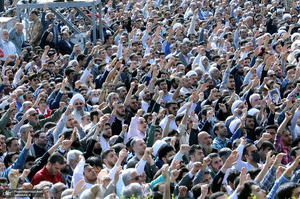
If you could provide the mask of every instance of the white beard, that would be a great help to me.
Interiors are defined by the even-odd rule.
[[[84,110],[82,109],[83,110],[79,110],[75,109],[73,113],[74,117],[74,119],[78,121],[79,124],[81,124],[81,118],[84,114]]]

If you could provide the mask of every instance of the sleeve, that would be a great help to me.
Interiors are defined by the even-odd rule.
[[[220,191],[223,180],[223,179],[225,175],[222,171],[219,171],[215,176],[214,178],[211,186],[213,194],[214,193]]]
[[[290,181],[290,179],[286,176],[284,174],[277,180],[276,180],[274,185],[271,190],[267,196],[267,199],[273,199],[276,193],[278,188],[280,185],[280,184],[285,183]]]
[[[198,185],[196,184],[202,183],[204,178],[205,172],[201,170],[199,170],[196,175],[193,181],[193,186]]]
[[[276,168],[272,166],[268,171],[263,179],[259,185],[261,189],[263,189],[267,191],[271,189],[272,187],[272,185],[276,178]]]
[[[54,139],[54,143],[56,143],[58,139],[59,135],[62,131],[66,123],[67,117],[67,115],[65,114],[63,114],[62,118],[61,118],[57,124],[57,125],[53,133]]]
[[[132,137],[137,135],[137,128],[139,120],[139,118],[135,116],[135,117],[132,118],[129,129],[128,134],[128,139]]]
[[[7,138],[11,136],[5,132],[8,132],[1,129],[4,129],[12,113],[13,112],[9,110],[11,109],[8,109],[5,114],[4,114],[0,120],[0,130],[1,130],[3,135]]]
[[[146,142],[147,147],[152,147],[154,143],[155,129],[156,127],[153,125],[151,125],[149,130],[148,132],[148,136]]]
[[[243,166],[242,156],[244,148],[244,145],[242,144],[240,144],[236,150],[238,151],[238,158],[236,162],[238,163],[235,165],[234,166],[235,169],[241,171],[241,170]]]
[[[80,161],[77,165],[75,169],[74,170],[72,182],[72,187],[75,188],[75,186],[80,180],[84,179],[84,178],[83,174],[85,161]]]

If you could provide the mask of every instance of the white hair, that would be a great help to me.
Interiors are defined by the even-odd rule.
[[[122,180],[124,184],[124,186],[126,186],[128,181],[132,180],[131,174],[134,172],[136,172],[136,169],[132,168],[131,168],[124,170],[122,173]]]
[[[143,191],[142,186],[138,183],[131,183],[131,184],[123,188],[122,195],[125,198],[131,198],[132,195],[135,198],[143,198]]]
[[[260,95],[256,93],[255,93],[251,95],[249,99],[249,100],[251,104],[253,99],[256,95],[257,96],[260,98]]]
[[[70,150],[67,155],[67,162],[70,166],[70,161],[71,159],[74,160],[76,159],[76,154],[78,154],[82,155],[82,152],[78,150]]]

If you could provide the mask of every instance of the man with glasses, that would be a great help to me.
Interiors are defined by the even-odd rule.
[[[21,139],[19,139],[19,143],[20,149],[21,150],[24,148],[27,141],[28,136],[29,132],[33,138],[34,134],[34,132],[32,126],[30,124],[26,124],[26,125],[21,126],[20,131],[19,130],[21,137]]]
[[[29,83],[30,87],[29,87],[28,91],[35,92],[35,91],[37,88],[39,83],[39,79],[37,74],[33,74],[29,76]]]
[[[27,116],[29,123],[33,128],[34,132],[35,131],[42,129],[47,122],[53,122],[57,121],[60,116],[62,115],[62,111],[65,106],[65,103],[61,102],[60,101],[60,105],[59,109],[54,112],[50,117],[40,120],[39,121],[39,116],[38,114],[34,108],[30,108],[25,114],[27,114]]]
[[[59,182],[55,184],[51,187],[50,191],[53,198],[54,199],[60,199],[61,197],[62,192],[67,189],[66,185],[60,182]]]
[[[81,118],[85,113],[84,108],[85,104],[85,100],[83,96],[81,94],[77,94],[73,96],[70,102],[70,104],[72,104],[74,108],[74,110],[72,114],[73,114],[75,120],[77,120],[81,125]]]
[[[31,146],[29,151],[29,155],[30,155],[36,158],[36,159],[42,156],[47,151],[43,148],[45,147],[47,143],[47,139],[46,134],[42,131],[40,130],[35,133],[33,139],[34,137],[34,142]]]

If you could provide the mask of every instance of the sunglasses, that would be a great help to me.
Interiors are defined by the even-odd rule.
[[[33,81],[39,81],[39,79],[33,79]]]
[[[134,178],[131,179],[137,181],[141,178],[141,177],[142,176],[137,176]]]
[[[83,105],[83,103],[81,101],[80,103],[76,103],[73,105],[78,106],[79,105]]]
[[[39,114],[35,113],[31,115],[29,115],[33,117]]]

